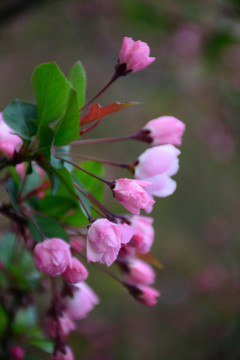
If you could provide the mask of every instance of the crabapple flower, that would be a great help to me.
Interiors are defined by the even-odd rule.
[[[49,315],[45,318],[44,325],[46,330],[50,335],[51,337],[56,338],[58,334],[62,336],[66,336],[70,333],[69,332],[76,329],[76,325],[75,324],[69,316],[65,313],[63,313],[62,316],[58,317],[58,319],[56,319]]]
[[[55,353],[57,354],[52,355],[51,360],[74,360],[74,357],[72,352],[70,348],[68,347],[65,348],[65,353],[64,353],[59,350]]]
[[[124,273],[124,277],[127,283],[131,285],[139,285],[137,284],[148,285],[154,283],[155,279],[155,273],[151,266],[147,264],[147,263],[143,261],[138,259],[132,258],[127,262],[126,267],[126,272]]]
[[[38,271],[42,271],[47,274],[53,276],[59,275],[65,272],[66,268],[72,266],[72,262],[70,250],[70,246],[64,241],[58,238],[50,238],[52,239],[47,239],[36,245],[34,249],[34,258],[36,267]]]
[[[148,149],[138,158],[138,162],[135,168],[135,174],[136,178],[152,182],[146,191],[150,194],[161,197],[169,196],[175,191],[176,187],[176,182],[170,178],[172,176],[176,174],[179,168],[179,164],[178,155],[180,154],[180,150],[170,144],[158,146]]]
[[[63,303],[63,304],[68,315],[71,318],[75,320],[79,320],[85,318],[90,311],[92,311],[95,305],[99,304],[100,301],[98,297],[94,291],[84,282],[79,282],[81,283],[74,284],[73,294],[72,298],[68,296],[64,298]]]
[[[170,176],[174,175],[178,170],[178,160],[177,156],[180,154],[180,150],[176,148],[173,145],[170,144],[158,146],[148,149],[142,153],[138,159],[138,163],[135,167],[135,176],[140,179],[152,178],[157,175],[165,173]]]
[[[119,56],[119,65],[123,64],[127,65],[126,66],[127,71],[131,71],[135,72],[140,70],[146,67],[152,63],[155,59],[155,57],[149,57],[150,53],[150,49],[146,42],[139,41],[141,40],[135,41],[129,37],[124,37],[120,51]]]
[[[16,150],[21,147],[22,142],[21,138],[16,135],[12,134],[13,130],[4,122],[2,115],[2,113],[0,113],[0,152],[2,152],[8,156],[9,158],[13,155],[15,150]]]
[[[124,178],[113,181],[113,185],[112,189],[114,196],[118,202],[122,205],[129,211],[135,215],[140,215],[140,209],[146,210],[150,206],[154,204],[155,202],[148,194],[143,188],[151,185],[151,182],[147,181],[127,179],[128,178]]]
[[[116,260],[120,249],[123,244],[127,244],[129,242],[136,231],[132,228],[126,224],[116,224],[106,219],[98,219],[91,225],[88,232],[87,241],[87,260],[96,262],[105,263],[108,267]]]
[[[183,122],[172,116],[162,116],[148,122],[143,128],[143,131],[147,130],[150,132],[146,135],[152,145],[172,144],[177,146],[181,145],[182,140],[182,136],[185,130],[185,125]]]
[[[68,266],[63,274],[62,274],[65,281],[69,283],[77,283],[86,280],[88,276],[88,272],[85,266],[76,258],[72,257],[72,266]]]
[[[21,347],[17,345],[13,345],[10,349],[10,353],[11,357],[17,360],[23,360],[25,356],[25,350]]]
[[[131,225],[136,231],[136,232],[133,236],[129,244],[129,246],[136,248],[138,252],[143,253],[145,253],[144,254],[149,252],[154,240],[154,229],[152,225],[153,221],[153,218],[149,217],[141,216],[132,216],[130,220],[131,221]]]
[[[157,298],[161,295],[159,291],[151,287],[145,286],[139,286],[141,293],[138,297],[138,301],[147,306],[152,306],[156,305],[157,302]]]
[[[156,305],[157,301],[157,298],[161,296],[160,292],[154,288],[148,286],[142,285],[134,286],[136,285],[129,285],[128,288],[130,292],[134,297],[136,300],[143,304],[147,306],[152,306]]]

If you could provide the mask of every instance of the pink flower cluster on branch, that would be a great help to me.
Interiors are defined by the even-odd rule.
[[[0,113],[0,162],[5,166],[14,165],[20,185],[14,204],[1,207],[1,212],[18,223],[20,236],[22,236],[25,248],[32,253],[36,269],[49,280],[51,291],[51,302],[43,320],[45,330],[54,343],[54,349],[51,360],[74,360],[73,351],[65,344],[68,334],[77,328],[77,321],[85,318],[101,300],[85,281],[89,278],[88,263],[99,263],[104,265],[94,264],[125,287],[137,301],[147,306],[154,306],[157,302],[160,292],[152,287],[155,281],[156,274],[151,264],[151,250],[154,240],[153,218],[139,214],[143,211],[149,215],[155,203],[153,196],[164,197],[171,195],[176,189],[176,182],[171,178],[178,172],[180,150],[175,146],[180,146],[185,128],[184,123],[172,116],[162,116],[150,121],[135,134],[119,138],[76,140],[69,145],[92,143],[99,143],[130,140],[139,140],[151,145],[138,158],[130,163],[120,163],[113,160],[101,160],[84,155],[72,153],[61,146],[59,150],[52,139],[49,150],[51,156],[39,150],[37,134],[30,146],[18,136],[13,134]],[[144,42],[124,37],[114,75],[109,83],[92,99],[81,108],[77,107],[77,121],[80,113],[108,88],[117,78],[142,69],[151,64],[156,59],[150,56],[150,47]],[[121,178],[114,180],[104,179],[102,175],[72,161],[75,157],[102,163],[108,165],[128,169],[135,178]],[[91,181],[100,182],[107,186],[114,199],[132,214],[115,214],[99,201],[99,196],[95,194],[95,188],[81,183],[81,173]],[[66,201],[74,204],[56,219],[55,209],[48,208],[47,214],[40,214],[45,198],[50,196],[50,183],[54,189],[51,195],[54,201]],[[59,238],[57,234],[45,236],[45,230],[37,222],[34,216],[48,215],[48,210],[54,219],[50,218],[58,231],[61,226],[67,237]],[[93,117],[93,111],[80,117],[81,127],[80,135],[88,133],[101,122],[98,116]],[[52,178],[57,175],[60,167],[58,181],[63,180],[63,187],[72,197],[57,196],[58,184],[52,184]],[[34,169],[40,179],[37,187],[27,191],[28,174]],[[78,216],[80,209],[85,216],[83,226],[72,225],[68,221],[72,214]],[[11,357],[22,360],[26,354],[20,346],[12,346]],[[105,116],[127,106],[119,105],[114,107],[103,107]],[[35,239],[27,227],[28,221],[32,222],[41,239]],[[120,276],[108,269],[114,262],[118,265]],[[88,123],[96,121],[91,127],[84,128]],[[38,205],[34,208],[31,203],[32,198]],[[65,240],[70,238],[70,244]],[[76,177],[75,169],[79,173]]]

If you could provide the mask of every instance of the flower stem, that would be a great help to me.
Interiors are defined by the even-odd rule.
[[[78,185],[74,183],[74,185],[79,192],[81,193],[87,198],[98,208],[106,215],[111,218],[114,216],[102,205],[89,193],[88,192],[84,192]]]
[[[73,162],[63,158],[56,156],[57,159],[61,160],[70,164],[82,171],[95,178],[105,183],[110,186],[112,183],[112,181],[107,180],[96,175],[83,168],[79,166]]]
[[[80,112],[84,109],[89,105],[97,98],[105,91],[111,86],[111,84],[119,77],[115,74],[114,74],[110,81],[104,86],[102,90],[101,90],[92,98],[78,111]]]
[[[135,134],[133,135],[131,135],[119,137],[110,138],[94,139],[79,140],[75,141],[70,144],[71,146],[76,145],[90,144],[101,143],[108,143],[124,141],[137,139]]]
[[[95,220],[94,219],[88,211],[85,205],[84,204],[84,203],[80,197],[79,195],[78,198],[78,199],[82,206],[84,210],[85,211],[89,221],[89,223],[91,223]]]
[[[115,274],[106,268],[96,263],[92,262],[91,263],[92,265],[97,268],[101,271],[103,272],[118,282],[123,285],[124,284],[122,280]],[[86,261],[87,261],[86,256],[85,256],[81,253],[79,253],[80,257]]]
[[[127,163],[123,163],[110,161],[98,159],[94,157],[84,155],[73,153],[61,153],[57,152],[57,155],[64,156],[69,156],[82,159],[91,160],[96,162],[101,163],[108,165],[120,167],[130,169],[131,165],[132,164]]]

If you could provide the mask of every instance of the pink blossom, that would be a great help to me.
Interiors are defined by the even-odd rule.
[[[51,356],[51,360],[74,360],[74,357],[72,352],[70,348],[68,347],[65,348],[65,353],[64,353],[59,350],[58,349],[57,353]]]
[[[179,161],[177,157],[180,153],[180,150],[176,148],[173,145],[170,144],[166,145],[162,145],[151,148],[146,150],[138,159],[138,163],[135,167],[135,174],[136,178],[143,179],[152,183],[146,190],[149,194],[161,197],[169,196],[175,191],[176,187],[176,182],[170,178],[176,174],[179,168]]]
[[[157,118],[150,121],[144,126],[143,130],[149,130],[150,132],[149,136],[152,140],[151,145],[171,144],[176,145],[181,145],[182,140],[182,136],[185,129],[185,125],[183,122],[172,116],[163,116]]]
[[[13,156],[14,152],[14,151],[19,149],[22,143],[22,140],[16,135],[11,134],[11,132],[15,132],[4,122],[2,115],[2,113],[0,113],[0,152],[2,152],[8,156],[9,157]]]
[[[129,242],[136,231],[128,225],[124,224],[116,224],[105,219],[98,219],[91,225],[88,232],[87,243],[87,257],[88,261],[92,261],[97,262],[104,263],[109,267],[116,259],[122,244],[125,244]]]
[[[135,180],[124,178],[115,181],[114,183],[113,192],[114,196],[118,202],[122,205],[129,211],[135,215],[140,215],[140,209],[144,209],[146,210],[149,206],[154,204],[155,202],[147,193],[143,188],[151,185],[151,182],[147,181]]]
[[[127,71],[131,71],[135,72],[140,70],[146,67],[152,63],[155,59],[155,57],[149,57],[150,53],[150,49],[146,42],[139,41],[141,40],[135,41],[129,37],[124,37],[120,51],[119,56],[119,64],[126,64]]]
[[[17,345],[13,345],[10,350],[11,357],[12,357],[17,360],[23,360],[25,356],[25,350],[21,347]]]
[[[127,262],[126,267],[127,265],[127,270],[124,275],[124,277],[127,283],[131,285],[136,285],[140,284],[147,285],[154,283],[155,279],[155,273],[151,266],[149,265],[145,262],[141,260],[134,258],[132,258]]]
[[[130,288],[130,291],[132,294],[138,301],[147,306],[152,306],[156,305],[157,301],[157,298],[161,295],[159,291],[151,287],[142,285],[137,285],[139,286],[132,286],[134,287]]]
[[[53,276],[59,275],[65,272],[66,268],[71,266],[72,262],[71,258],[70,247],[66,242],[58,238],[50,238],[52,239],[47,239],[36,245],[34,249],[34,258],[36,267],[38,271],[42,271],[47,274]]]
[[[74,284],[74,290],[73,297],[65,297],[63,303],[65,307],[67,313],[70,317],[71,318],[75,320],[79,320],[85,318],[90,311],[92,311],[95,305],[99,304],[100,301],[98,297],[94,291],[84,282],[79,282],[81,283]]]
[[[178,160],[177,156],[180,154],[180,150],[176,148],[172,145],[168,144],[169,145],[163,145],[150,148],[143,152],[138,159],[138,163],[135,168],[135,176],[140,179],[152,178],[154,176],[165,173],[170,176],[174,175],[178,170]]]
[[[153,221],[153,218],[149,217],[141,216],[134,216],[132,217],[131,218],[131,226],[137,231],[133,236],[129,244],[131,246],[137,249],[138,252],[143,253],[147,253],[149,252],[154,240],[154,229],[152,225]]]
[[[76,325],[68,315],[69,314],[63,313],[62,316],[58,317],[58,319],[53,318],[52,316],[48,316],[45,318],[44,325],[47,332],[55,339],[58,333],[62,336],[66,336],[70,333],[69,332],[76,329]]]
[[[76,258],[72,257],[72,266],[68,266],[63,274],[63,279],[69,283],[75,283],[79,282],[84,281],[86,280],[88,276],[88,272],[85,266]]]

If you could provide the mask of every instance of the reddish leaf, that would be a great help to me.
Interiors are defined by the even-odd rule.
[[[104,117],[112,113],[116,112],[129,106],[140,104],[139,102],[135,102],[121,103],[115,102],[115,103],[102,107],[97,103],[92,104],[90,108],[88,113],[81,117],[80,122],[81,126]]]
[[[164,268],[163,264],[154,257],[150,254],[152,253],[140,254],[142,253],[137,253],[136,255],[138,258],[151,264],[162,270],[164,269]]]

